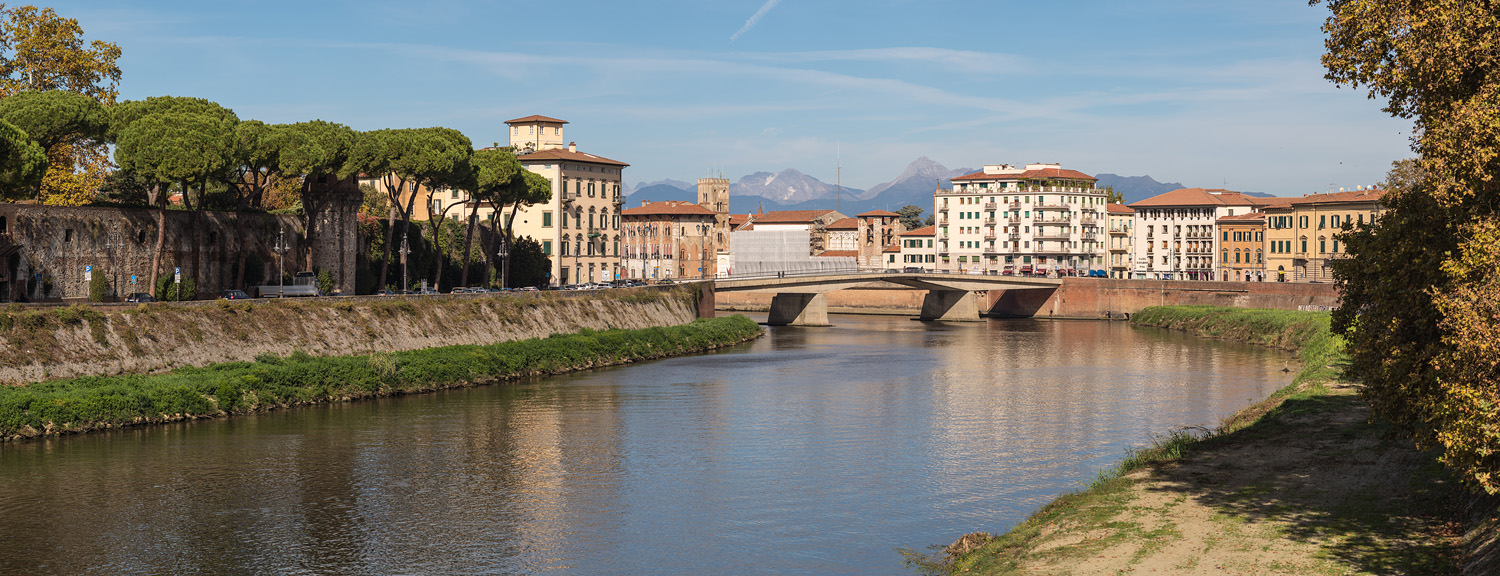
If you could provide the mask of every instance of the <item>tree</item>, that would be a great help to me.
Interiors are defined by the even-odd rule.
[[[280,177],[299,177],[302,184],[300,192],[308,246],[312,246],[316,235],[314,218],[332,199],[332,187],[338,182],[351,177],[357,172],[351,161],[359,134],[346,126],[320,120],[285,125],[272,132],[270,147],[274,147]],[[305,255],[305,270],[313,270],[312,253],[310,248]]]
[[[461,172],[459,164],[466,162],[473,149],[467,138],[454,130],[439,128],[420,129],[386,129],[364,133],[357,141],[351,154],[350,166],[360,172],[378,176],[391,204],[392,211],[378,283],[385,287],[389,269],[390,255],[397,242],[395,233],[395,217],[399,215],[402,223],[401,238],[408,238],[413,208],[418,196],[425,192],[430,206],[431,184],[460,184],[464,179],[454,177]]]
[[[1111,184],[1104,188],[1107,203],[1124,204],[1125,200],[1123,194],[1114,190]]]
[[[1393,170],[1383,202],[1389,209],[1375,225],[1343,234],[1351,259],[1335,264],[1335,276],[1344,297],[1334,316],[1334,329],[1344,336],[1350,359],[1347,375],[1363,383],[1374,414],[1391,420],[1423,447],[1442,447],[1444,461],[1475,487],[1500,494],[1500,361],[1491,350],[1500,320],[1490,301],[1500,277],[1495,251],[1500,180],[1500,76],[1495,73],[1494,47],[1500,40],[1500,15],[1486,2],[1411,3],[1328,0],[1331,15],[1324,24],[1326,77],[1335,83],[1368,88],[1370,97],[1386,99],[1385,112],[1397,117],[1414,119],[1418,158]]]
[[[507,259],[510,269],[507,277],[508,283],[507,287],[545,286],[548,282],[548,278],[551,268],[550,258],[544,254],[541,244],[528,236],[517,238],[511,248]]]
[[[471,179],[467,186],[471,202],[471,211],[467,221],[465,237],[464,259],[460,285],[468,286],[469,256],[472,251],[472,241],[477,222],[477,212],[482,204],[489,204],[493,210],[491,218],[497,218],[501,215],[500,209],[503,205],[501,195],[514,179],[518,177],[522,169],[514,154],[508,149],[486,149],[475,151],[471,158]]]
[[[549,203],[552,197],[551,182],[546,178],[528,170],[521,170],[518,178],[513,179],[510,184],[502,188],[497,199],[501,208],[510,207],[509,215],[504,218],[504,230],[496,230],[492,237],[500,237],[507,247],[513,247],[513,222],[518,212],[528,206]],[[512,260],[508,257],[502,264],[502,279],[508,278],[509,268]],[[500,226],[502,218],[498,214],[492,222],[492,227]],[[497,252],[492,245],[487,251],[487,257]]]
[[[907,205],[894,212],[901,215],[900,221],[907,230],[913,230],[922,227],[922,221],[920,217],[924,210],[923,208],[913,205]]]
[[[434,244],[439,254],[445,254],[440,226],[447,214],[448,210],[460,205],[450,204],[437,214],[431,213],[432,201],[436,193],[461,189],[472,183],[474,176],[471,165],[473,150],[469,139],[456,130],[444,128],[421,129],[431,136],[434,142],[443,142],[447,145],[435,149],[438,153],[433,156],[434,164],[424,178],[419,177],[419,182],[423,183],[420,189],[426,189],[426,204],[429,208],[428,222]],[[439,289],[446,257],[438,257],[433,264],[432,282],[435,289]]]
[[[0,120],[0,199],[13,200],[28,197],[29,193],[42,180],[47,164],[45,151],[32,140],[23,130],[4,120]]]
[[[52,8],[39,8],[29,5],[6,9],[0,4],[0,76],[0,98],[6,99],[23,92],[65,91],[80,94],[104,105],[115,104],[121,72],[116,63],[122,53],[118,45],[97,40],[85,44],[82,39],[83,31],[76,19],[59,17]],[[102,182],[108,167],[108,150],[102,144],[71,141],[45,147],[49,163],[48,171],[37,189],[40,198],[46,203],[74,205],[86,202]]]

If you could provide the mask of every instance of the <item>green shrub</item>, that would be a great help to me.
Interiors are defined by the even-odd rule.
[[[316,274],[316,286],[321,293],[326,294],[331,294],[334,287],[334,283],[332,275],[328,270],[318,270]]]
[[[181,283],[174,282],[174,275],[165,274],[158,277],[156,297],[161,301],[188,301],[196,299],[196,282],[191,278],[184,278]]]
[[[89,290],[88,301],[94,303],[103,302],[106,293],[108,289],[108,284],[104,274],[97,267],[92,269],[89,284]]]

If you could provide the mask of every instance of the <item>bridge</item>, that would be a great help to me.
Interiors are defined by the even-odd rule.
[[[999,290],[1038,290],[1055,291],[1062,283],[1062,279],[962,274],[884,272],[880,273],[845,273],[754,277],[750,278],[729,277],[714,280],[715,292],[753,292],[774,293],[767,324],[775,325],[828,326],[826,293],[842,290],[926,290],[920,315],[920,320],[980,321],[980,312],[976,291]]]

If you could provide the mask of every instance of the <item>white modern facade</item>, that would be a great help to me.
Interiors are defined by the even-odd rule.
[[[1062,168],[1059,164],[1029,164],[1022,168],[1002,164],[985,166],[983,171],[954,178],[952,190],[939,189],[935,194],[936,234],[936,271],[953,273],[1052,276],[1081,276],[1104,266],[1106,193],[1095,186],[1097,179],[1081,172]]]
[[[1176,190],[1128,205],[1134,211],[1135,232],[1132,253],[1134,258],[1133,277],[1139,279],[1178,280],[1212,280],[1218,277],[1216,222],[1219,218],[1249,213],[1258,210],[1264,201],[1240,193],[1219,189],[1188,188]]]

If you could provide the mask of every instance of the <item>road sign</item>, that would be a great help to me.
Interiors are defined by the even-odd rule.
[[[92,266],[90,265],[86,265],[85,268],[85,273],[86,275],[91,274],[92,270]]]
[[[181,283],[181,267],[174,267],[174,283]]]
[[[131,275],[130,278],[130,284],[137,284],[138,282],[138,277],[135,275]]]

